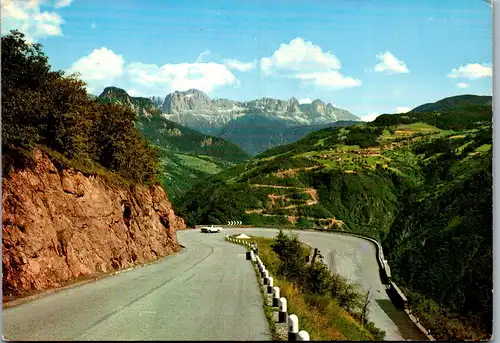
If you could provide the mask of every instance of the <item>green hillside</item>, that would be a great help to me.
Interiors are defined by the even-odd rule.
[[[99,97],[99,102],[118,104],[131,109],[137,113],[135,125],[144,137],[148,138],[155,146],[159,147],[162,173],[161,179],[169,195],[170,199],[174,201],[197,183],[204,179],[236,164],[246,161],[250,156],[236,145],[219,138],[205,135],[164,118],[157,106],[150,98],[130,97],[125,90],[115,87],[106,87]]]
[[[440,339],[471,339],[491,330],[492,248],[492,170],[492,106],[477,104],[442,107],[441,112],[416,112],[379,116],[374,122],[339,128],[328,128],[314,132],[295,143],[270,149],[248,162],[222,172],[189,192],[179,200],[179,212],[191,223],[224,223],[229,220],[242,220],[244,224],[262,225],[266,224],[305,227],[313,226],[357,232],[377,237],[383,242],[396,280],[414,294],[414,310],[433,314],[424,318],[426,326]]]
[[[492,96],[463,95],[459,95],[457,96],[449,97],[445,98],[433,103],[429,103],[421,105],[410,111],[413,112],[431,112],[438,111],[436,112],[448,111],[457,107],[464,105],[464,106],[475,105],[492,105]]]
[[[309,133],[326,127],[339,126],[349,126],[358,122],[351,120],[342,120],[328,124],[299,126],[292,121],[288,121],[281,119],[270,117],[264,114],[255,113],[251,113],[233,120],[217,131],[217,136],[225,139],[239,146],[245,151],[254,156],[265,151],[271,147],[292,143],[300,139]]]

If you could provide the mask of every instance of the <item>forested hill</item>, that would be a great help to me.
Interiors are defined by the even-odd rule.
[[[492,96],[465,95],[459,95],[457,96],[449,97],[445,98],[433,103],[429,103],[421,105],[417,107],[409,112],[435,112],[448,111],[463,105],[467,106],[474,105],[492,105]]]
[[[223,139],[203,134],[174,122],[165,118],[156,104],[150,98],[132,97],[124,90],[116,87],[106,87],[98,98],[100,103],[111,103],[121,105],[132,110],[137,114],[135,124],[140,133],[160,149],[161,177],[164,186],[173,201],[203,179],[249,159],[249,155],[238,146]]]
[[[469,339],[481,337],[482,333],[491,332],[492,298],[492,110],[486,98],[486,103],[476,102],[440,107],[440,111],[380,115],[374,122],[339,128],[327,128],[310,134],[295,143],[270,149],[249,162],[218,174],[186,194],[179,202],[178,210],[190,223],[224,223],[230,220],[241,220],[246,224],[292,225],[299,227],[318,227],[351,231],[378,237],[383,242],[395,277],[411,295],[414,309],[438,339]]]
[[[167,148],[171,151],[192,154],[205,155],[236,163],[240,163],[249,159],[249,155],[236,145],[219,138],[202,134],[199,132],[176,123],[164,118],[159,108],[148,98],[129,96],[125,90],[115,87],[107,87],[98,98],[101,103],[113,103],[122,105],[133,109],[137,114],[137,125],[140,131],[155,144],[163,148]]]

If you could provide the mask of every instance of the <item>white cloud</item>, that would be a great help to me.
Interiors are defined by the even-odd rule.
[[[145,64],[140,62],[126,63],[124,57],[102,46],[102,48],[93,50],[89,55],[78,59],[67,72],[79,72],[82,79],[88,84],[87,89],[99,91],[105,87],[113,85],[127,89],[130,95],[139,96],[145,96],[151,94],[164,94],[176,91],[183,91],[193,88],[209,93],[215,89],[227,85],[238,87],[240,83],[228,68],[223,64],[211,62],[201,62],[157,65],[153,64]]]
[[[300,73],[295,75],[294,77],[305,81],[310,81],[319,87],[331,88],[336,89],[348,88],[361,86],[363,84],[360,80],[349,77],[346,77],[337,71],[330,71],[326,72]]]
[[[401,107],[397,107],[396,112],[397,113],[406,113],[412,110],[411,109],[410,107],[403,106],[399,106]]]
[[[197,57],[196,62],[197,62],[199,63],[204,62],[204,58],[212,53],[211,52],[210,50],[206,50],[204,51]]]
[[[71,4],[73,0],[60,0],[56,1],[56,2],[54,6],[56,8],[66,7],[70,5]]]
[[[390,74],[397,73],[409,73],[409,70],[406,65],[403,61],[399,60],[390,52],[386,51],[387,52],[377,54],[376,56],[380,63],[376,64],[374,68],[375,72],[381,72],[386,71]]]
[[[226,85],[232,85],[237,86],[238,82],[235,77],[228,69],[225,65],[214,63],[196,63],[165,64],[160,67],[154,64],[145,64],[138,62],[127,65],[126,74],[132,84],[143,89],[147,89],[154,92],[161,91],[165,93],[171,92],[176,90],[183,91],[193,88],[210,93],[216,88]]]
[[[99,49],[95,49],[87,56],[83,57],[76,61],[68,71],[70,73],[77,72],[81,74],[81,79],[88,83],[88,89],[93,89],[100,88],[111,85],[114,81],[122,75],[124,71],[124,64],[125,62],[123,57],[104,47]]]
[[[270,73],[274,70],[278,71],[281,70],[287,71],[291,70],[299,72],[300,71],[307,71],[312,72],[327,69],[340,69],[341,64],[337,57],[332,52],[323,52],[321,48],[311,42],[307,42],[298,36],[287,44],[282,43],[279,48],[275,51],[271,57],[265,57],[261,59],[261,67],[264,72]]]
[[[474,79],[486,77],[492,77],[492,66],[489,64],[470,63],[461,67],[457,68],[453,68],[451,72],[446,77],[454,79],[457,78],[461,78]]]
[[[45,37],[54,36],[63,36],[61,25],[65,22],[58,13],[51,11],[40,11],[40,5],[44,4],[51,7],[50,3],[46,4],[46,0],[23,0],[19,1],[11,0],[2,0],[1,5],[2,18],[1,33],[6,35],[12,30],[16,29],[25,34],[27,42],[33,42]],[[53,7],[60,8],[59,3],[67,3],[66,7],[72,1],[63,0],[56,3]]]
[[[340,73],[341,63],[339,59],[330,51],[324,52],[321,47],[298,37],[286,44],[282,43],[278,49],[269,57],[263,57],[260,61],[260,66],[262,71],[265,75],[282,76],[301,80],[306,83],[310,83],[318,87],[338,89],[359,86],[363,83],[360,80],[345,76]]]
[[[234,59],[225,59],[224,63],[229,69],[238,70],[236,71],[244,72],[249,71],[255,69],[255,68],[257,64],[257,60],[254,60],[250,62],[244,62]]]
[[[304,99],[300,99],[298,100],[299,104],[308,104],[312,103],[313,100],[309,98],[302,98]]]
[[[456,87],[461,89],[470,88],[470,85],[468,83],[462,82],[460,82],[456,84]]]
[[[94,29],[96,28],[96,24],[94,21],[91,25],[91,28]]]
[[[134,89],[129,89],[125,91],[128,92],[126,93],[133,97],[148,97],[150,96]]]
[[[362,116],[360,116],[360,120],[366,122],[370,122],[375,120],[380,114],[381,113],[370,113]]]

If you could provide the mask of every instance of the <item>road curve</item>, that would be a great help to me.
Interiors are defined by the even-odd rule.
[[[314,248],[318,248],[323,258],[323,262],[328,266],[330,270],[346,277],[353,282],[357,283],[366,291],[370,291],[369,319],[379,328],[386,331],[386,340],[428,340],[415,326],[403,311],[395,308],[386,292],[385,287],[380,278],[379,269],[376,257],[376,248],[374,244],[367,240],[353,236],[338,234],[294,230],[293,232],[298,234],[300,240]],[[268,237],[276,237],[277,229],[257,228],[230,228],[224,230],[224,234],[239,233],[245,233],[249,235]]]
[[[262,306],[262,299],[255,274],[251,265],[245,258],[245,248],[223,241],[223,234],[204,234],[193,230],[177,232],[179,242],[187,248],[177,255],[169,257],[160,262],[108,277],[98,281],[60,291],[34,301],[3,310],[3,337],[7,340],[161,340],[271,340],[269,328]]]

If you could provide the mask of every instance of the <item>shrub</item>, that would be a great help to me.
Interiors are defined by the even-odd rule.
[[[287,235],[281,229],[271,247],[278,257],[279,261],[273,260],[272,267],[277,276],[292,282],[292,286],[296,292],[303,294],[308,305],[315,308],[319,312],[323,314],[330,313],[332,309],[339,306],[349,313],[378,340],[382,340],[385,336],[385,332],[377,328],[368,319],[368,294],[363,294],[358,285],[350,283],[347,279],[337,274],[332,274],[322,260],[321,254],[317,251],[315,260],[308,264],[304,261],[308,252],[298,239],[297,235]],[[268,253],[265,260],[269,259]]]

